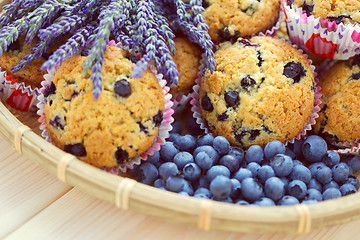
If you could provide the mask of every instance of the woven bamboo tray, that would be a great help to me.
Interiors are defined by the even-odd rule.
[[[244,206],[188,197],[162,190],[139,183],[125,175],[121,176],[116,176],[84,163],[73,156],[59,149],[39,136],[37,116],[29,113],[25,114],[10,111],[4,104],[0,103],[0,132],[15,149],[39,165],[51,174],[57,176],[60,180],[78,188],[91,195],[109,202],[122,209],[135,211],[147,215],[158,217],[165,220],[186,224],[204,230],[212,229],[235,232],[258,233],[304,233],[314,230],[352,221],[360,218],[360,192],[341,198],[308,205],[300,204],[293,206],[262,207]],[[9,0],[0,1],[0,7],[9,2]]]

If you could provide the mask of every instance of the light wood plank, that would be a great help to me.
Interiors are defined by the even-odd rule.
[[[0,239],[12,232],[39,212],[72,188],[68,185],[61,182],[36,165],[25,157],[16,152],[2,137],[0,140],[0,222]]]
[[[7,237],[6,240],[23,239],[26,235],[26,239],[90,239],[105,239],[109,240],[114,239],[155,239],[159,240],[178,239],[225,239],[268,240],[273,239],[296,240],[319,239],[327,240],[338,239],[360,239],[360,233],[358,228],[360,221],[356,221],[349,224],[341,225],[302,235],[290,234],[279,234],[263,235],[241,234],[216,231],[205,232],[192,227],[163,221],[152,217],[149,217],[129,211],[117,209],[111,204],[88,195],[74,188]]]

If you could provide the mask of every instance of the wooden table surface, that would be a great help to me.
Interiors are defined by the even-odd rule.
[[[120,210],[110,203],[98,199],[60,181],[30,160],[16,152],[6,140],[0,135],[0,239],[62,239],[158,239],[217,239],[275,240],[279,239],[292,240],[319,239],[324,240],[341,239],[360,239],[360,220],[345,224],[335,226],[301,235],[291,234],[276,234],[260,235],[244,234],[214,231],[205,232],[195,228],[175,223],[167,222],[163,220],[129,211]],[[37,131],[36,116],[19,116],[20,120]]]

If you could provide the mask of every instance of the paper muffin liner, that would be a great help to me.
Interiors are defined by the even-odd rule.
[[[135,165],[139,165],[142,160],[146,160],[148,156],[153,155],[155,151],[159,151],[161,146],[165,144],[165,139],[169,137],[169,133],[172,129],[171,124],[174,120],[172,116],[174,112],[172,108],[173,103],[171,100],[172,96],[169,92],[170,88],[166,86],[166,80],[164,80],[162,74],[160,74],[153,68],[150,69],[155,75],[158,80],[164,94],[165,103],[163,113],[163,119],[159,128],[159,132],[152,145],[143,153],[139,156],[135,157],[124,163],[118,166],[114,167],[103,167],[102,169],[113,174],[119,174],[120,171],[125,172],[129,169],[133,169]],[[36,106],[40,109],[36,112],[39,116],[40,130],[42,131],[41,136],[45,138],[46,141],[51,142],[51,138],[48,133],[46,126],[45,118],[44,109],[46,102],[43,94],[45,90],[51,83],[51,81],[59,67],[60,66],[56,66],[56,67],[48,71],[48,73],[44,75],[44,81],[41,83],[42,87],[39,94],[38,99],[39,103]]]
[[[37,109],[36,105],[38,102],[37,97],[40,93],[39,89],[37,88],[32,89],[32,86],[27,86],[24,82],[19,83],[17,79],[13,79],[12,75],[7,75],[6,71],[2,71],[0,66],[0,96],[1,100],[9,106],[19,111],[24,112],[31,111],[35,112]]]
[[[334,150],[330,150],[330,152],[336,152],[340,154],[349,155],[360,155],[360,143],[355,144],[357,145],[346,147],[348,148]]]
[[[274,36],[276,32],[280,29],[281,25],[281,24],[284,20],[284,13],[281,5],[280,4],[280,9],[278,19],[271,29],[266,30],[265,32],[261,32],[257,34],[253,34],[252,36],[257,36],[255,35],[262,36]]]
[[[191,91],[190,93],[184,94],[173,94],[172,97],[171,102],[172,100],[174,105],[171,107],[174,109],[175,113],[180,113],[186,109],[187,105],[191,99]]]
[[[308,51],[317,56],[330,59],[346,60],[356,55],[360,54],[360,24],[342,24],[344,23],[337,24],[328,20],[329,19],[323,20],[320,18],[316,18],[312,15],[308,16],[302,9],[293,4],[292,7],[288,6],[285,0],[281,0],[281,2],[285,16],[289,35],[292,42],[297,44]]]
[[[314,88],[316,88],[316,91],[314,95],[314,104],[309,118],[306,123],[296,136],[291,139],[285,141],[285,145],[292,143],[297,139],[300,139],[307,134],[307,131],[311,131],[312,127],[316,122],[316,118],[318,118],[318,113],[321,109],[320,106],[321,102],[320,97],[322,96],[320,92],[321,87],[317,85],[319,81],[317,77],[317,72],[315,71],[315,67],[312,62],[303,51],[303,50],[298,48],[296,45],[291,45],[294,47],[301,53],[302,53],[310,65],[312,71],[314,75]],[[196,121],[205,132],[206,133],[212,133],[208,127],[206,120],[202,116],[200,105],[199,95],[202,75],[205,68],[206,59],[204,53],[200,62],[201,64],[199,68],[198,77],[195,82],[196,84],[194,85],[190,103],[192,105],[191,109],[193,113],[193,117],[197,120]]]

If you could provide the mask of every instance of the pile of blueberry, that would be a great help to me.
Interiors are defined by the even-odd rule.
[[[287,146],[278,141],[271,141],[263,148],[257,145],[252,146],[246,151],[232,145],[222,136],[214,137],[208,134],[203,134],[196,137],[192,135],[179,135],[180,129],[175,122],[174,129],[161,149],[139,166],[134,169],[133,173],[140,182],[162,189],[178,193],[183,195],[245,205],[253,204],[262,206],[283,205],[290,205],[300,203],[311,203],[336,198],[354,193],[359,189],[359,180],[353,174],[360,169],[360,158],[356,156],[346,156],[340,162],[340,155],[335,152],[328,152],[327,142],[319,136],[311,135],[303,140],[298,140]]]

